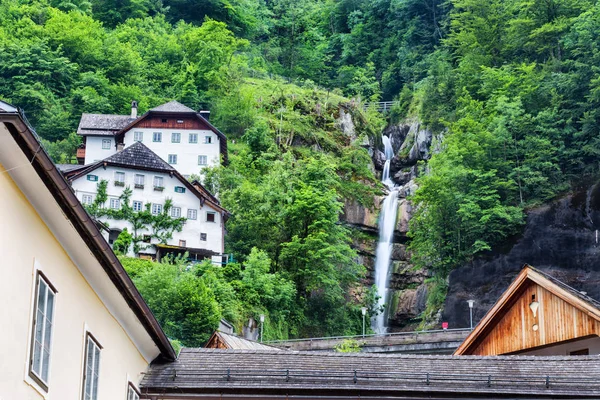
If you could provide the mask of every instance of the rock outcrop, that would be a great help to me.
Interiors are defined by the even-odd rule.
[[[494,252],[478,258],[471,263],[453,271],[449,277],[449,289],[442,318],[450,323],[451,327],[467,327],[469,323],[469,311],[466,300],[471,299],[475,300],[474,317],[475,324],[480,320],[514,279],[525,263],[529,264],[550,274],[578,290],[587,292],[592,298],[600,299],[600,184],[595,184],[548,205],[529,211],[523,234]]]

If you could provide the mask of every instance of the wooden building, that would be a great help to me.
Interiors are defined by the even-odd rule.
[[[526,265],[509,287],[456,351],[454,355],[492,355],[513,354],[536,355],[577,355],[600,354],[600,303],[547,274]]]
[[[262,350],[281,351],[281,349],[261,343],[245,339],[246,338],[239,337],[232,334],[217,330],[213,334],[205,346],[205,348],[239,350]]]

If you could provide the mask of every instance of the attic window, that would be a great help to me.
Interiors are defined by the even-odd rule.
[[[206,217],[206,221],[209,222],[215,222],[215,217],[216,213],[212,212],[207,212]]]
[[[177,120],[177,124],[182,124],[185,122],[182,120]]]
[[[167,119],[162,119],[161,122],[163,123],[167,123]]]

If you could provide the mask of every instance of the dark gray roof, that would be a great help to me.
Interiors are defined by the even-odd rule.
[[[216,337],[229,349],[242,350],[255,350],[278,351],[283,351],[282,349],[267,345],[254,341],[249,340],[235,335],[220,331],[215,331],[213,335],[212,339]]]
[[[195,113],[195,110],[192,109],[176,101],[170,101],[170,102],[163,104],[152,109],[149,111],[164,112],[187,112],[185,113],[191,112]]]
[[[9,112],[16,112],[18,111],[17,108],[1,100],[0,101],[0,111]]]
[[[600,356],[571,356],[551,357],[529,356],[507,356],[485,357],[478,356],[410,355],[398,355],[363,353],[318,353],[314,352],[201,349],[184,348],[175,362],[152,364],[141,383],[142,393],[199,393],[210,394],[229,393],[258,395],[263,394],[355,396],[410,396],[414,398],[446,398],[450,397],[473,398],[508,397],[531,398],[600,397]]]
[[[91,114],[83,113],[77,130],[77,134],[82,135],[87,135],[110,136],[114,135],[123,128],[136,119],[128,115],[100,114]]]
[[[116,164],[118,165],[141,169],[148,169],[156,171],[174,171],[173,167],[163,160],[155,153],[153,152],[141,142],[136,142],[123,150],[99,162],[101,163]]]
[[[63,173],[72,172],[86,167],[85,165],[75,164],[56,164],[56,166],[59,170],[59,171]]]

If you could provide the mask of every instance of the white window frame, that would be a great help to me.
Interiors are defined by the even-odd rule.
[[[153,215],[158,215],[162,213],[163,211],[163,204],[153,203],[151,209],[152,216]]]
[[[134,142],[143,142],[144,131],[135,131],[134,134]]]
[[[162,132],[153,132],[153,142],[157,143],[161,143],[162,141]]]
[[[134,177],[134,184],[137,185],[141,185],[143,186],[145,182],[145,175],[141,174],[135,174]]]
[[[171,135],[171,142],[174,143],[180,143],[181,141],[181,133],[175,132],[174,131]],[[177,140],[174,139],[178,138],[177,139]]]
[[[119,198],[111,198],[109,204],[110,209],[115,209],[117,210],[121,208],[121,202]]]
[[[93,196],[89,194],[83,194],[82,197],[81,203],[84,205],[91,205],[93,202]]]
[[[102,149],[105,150],[110,150],[111,148],[112,141],[109,139],[102,139]]]
[[[115,181],[116,182],[125,183],[125,173],[121,171],[115,171],[114,177]],[[121,178],[123,179],[120,179]]]
[[[156,187],[160,187],[164,188],[164,181],[163,177],[159,176],[154,176],[153,181],[153,186]],[[157,182],[160,182],[160,185],[157,185]]]
[[[205,155],[199,155],[198,158],[198,165],[204,166],[208,164],[208,157]]]
[[[171,217],[174,218],[180,218],[181,216],[181,207],[171,207]]]
[[[136,388],[132,382],[129,382],[128,385],[127,396],[127,400],[140,400],[140,393],[138,389]]]
[[[100,355],[102,347],[89,331],[86,333],[84,353],[84,366],[83,373],[82,396],[82,400],[98,400],[98,387],[100,363],[101,359]],[[90,349],[93,353],[91,367],[89,363],[89,355]],[[91,377],[90,391],[88,396],[87,384],[90,380]]]
[[[168,157],[168,163],[172,165],[176,165],[177,163],[177,154],[169,154]]]
[[[143,210],[143,202],[141,201],[134,200],[132,206],[133,211],[139,212]]]
[[[204,143],[207,144],[212,144],[212,136],[205,136],[205,140]]]
[[[206,214],[206,222],[212,223],[216,223],[217,221],[216,214],[218,213],[214,212],[211,212],[207,211]],[[209,221],[208,215],[213,215],[213,221]]]
[[[47,393],[50,374],[52,345],[54,329],[53,318],[55,314],[57,291],[46,276],[38,268],[35,275],[35,286],[33,306],[29,361],[28,366],[28,376],[42,389]],[[42,353],[38,362],[38,371],[35,370],[34,362],[36,361],[36,342],[40,343],[39,349]],[[40,317],[44,322],[42,325],[40,335],[41,343],[38,339],[37,330]],[[40,304],[42,285],[42,282],[45,288],[43,295],[44,299],[43,310],[40,310]],[[51,310],[48,309],[48,301],[50,293],[52,300]],[[46,350],[47,365],[44,371],[44,350]],[[46,318],[50,310],[50,319]]]
[[[197,209],[188,209],[187,212],[187,219],[193,220],[197,220]]]
[[[188,142],[191,144],[197,144],[198,142],[198,133],[189,133]]]

